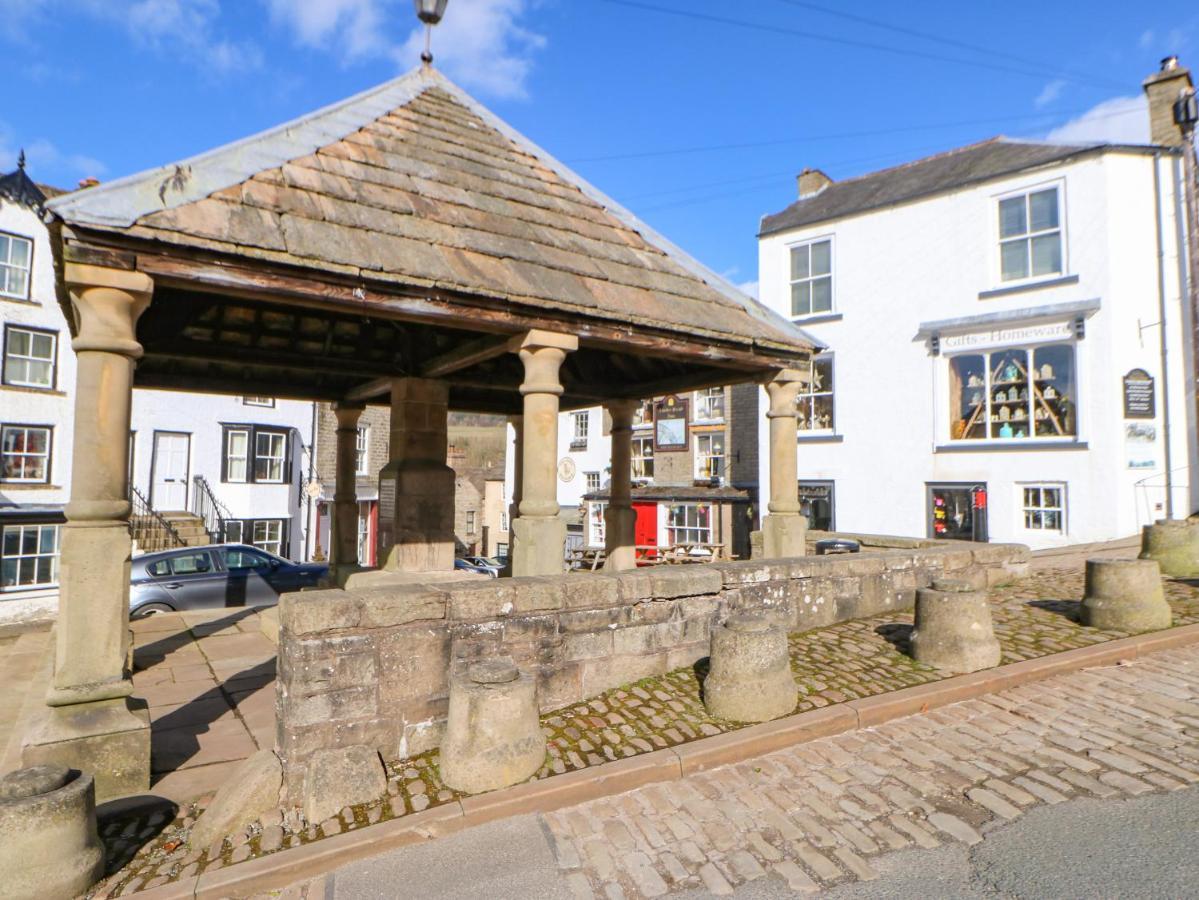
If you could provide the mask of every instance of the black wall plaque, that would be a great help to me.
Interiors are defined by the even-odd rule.
[[[1124,409],[1124,419],[1155,419],[1155,399],[1154,378],[1142,369],[1133,369],[1126,374],[1123,379]]]

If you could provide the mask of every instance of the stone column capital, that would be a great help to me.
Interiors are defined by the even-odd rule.
[[[96,351],[115,353],[136,360],[142,356],[142,348],[136,337],[137,321],[150,303],[154,284],[148,275],[141,272],[81,264],[67,263],[64,268],[64,278],[71,300],[78,331],[71,344],[75,352]]]
[[[358,422],[364,409],[364,404],[339,401],[332,404],[332,409],[337,419],[337,430],[347,429],[357,431]]]
[[[808,375],[797,369],[784,369],[778,371],[762,382],[768,394],[770,405],[766,414],[768,418],[787,417],[795,417],[796,413],[795,405],[800,390],[808,381]]]
[[[622,430],[631,430],[634,416],[642,401],[629,398],[621,398],[606,401],[604,405],[611,417],[613,431]]]

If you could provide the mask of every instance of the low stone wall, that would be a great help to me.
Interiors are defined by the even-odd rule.
[[[503,653],[537,674],[541,710],[557,709],[618,686],[694,663],[707,655],[711,628],[736,610],[774,609],[794,632],[913,606],[915,590],[945,572],[988,585],[1024,574],[1029,554],[1024,546],[987,544],[870,552],[849,555],[652,568],[621,574],[586,574],[300,592],[283,596],[280,606],[277,738],[291,794],[300,790],[307,761],[316,750],[355,745],[376,747],[386,759],[403,758],[436,747],[444,727],[451,667]]]

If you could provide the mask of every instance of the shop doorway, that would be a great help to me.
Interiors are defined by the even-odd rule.
[[[658,506],[656,502],[635,502],[632,504],[635,512],[635,545],[638,549],[636,553],[638,557],[649,556],[656,556],[656,550],[647,549],[657,547]]]
[[[927,485],[928,505],[928,536],[932,538],[984,542],[988,541],[987,514],[987,487],[985,483],[944,483]]]
[[[799,481],[799,497],[801,512],[808,520],[808,527],[813,530],[824,531],[835,531],[834,500],[834,481]]]

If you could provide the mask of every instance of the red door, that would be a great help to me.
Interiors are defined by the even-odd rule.
[[[633,508],[636,514],[635,525],[635,543],[638,548],[657,547],[657,529],[658,515],[656,502],[633,502]],[[656,552],[638,549],[636,554],[640,557],[647,556],[656,556]]]

